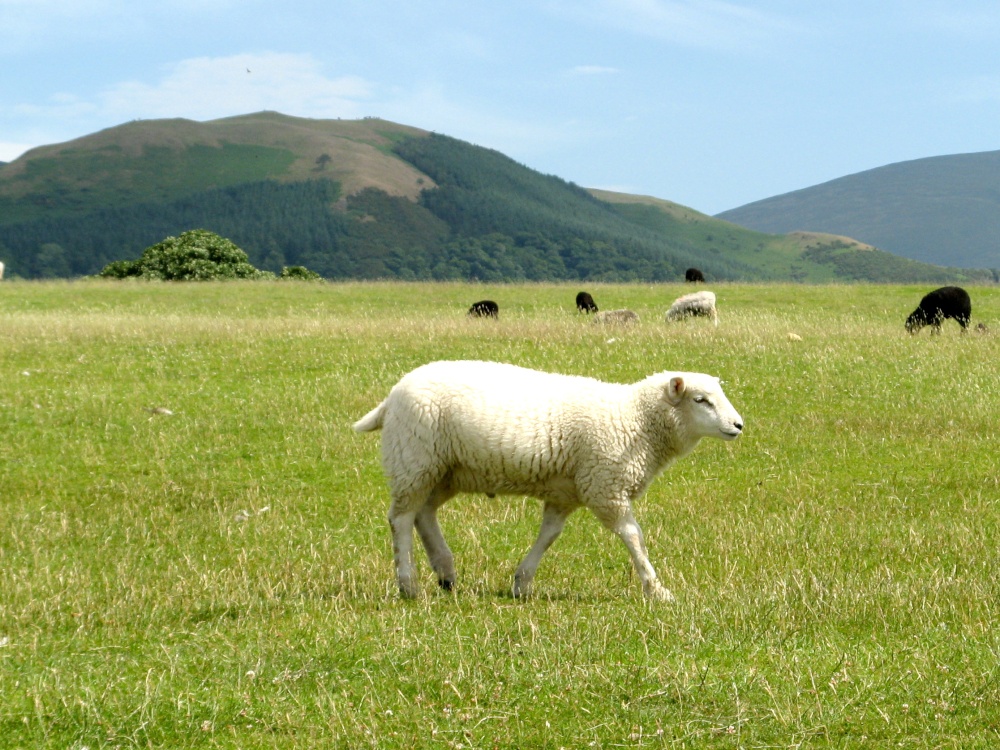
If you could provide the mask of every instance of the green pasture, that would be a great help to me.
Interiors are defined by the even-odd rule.
[[[64,283],[0,282],[0,748],[774,748],[811,747],[994,748],[1000,743],[1000,442],[1000,288],[972,287],[973,319],[990,330],[962,335],[950,320],[940,336],[905,334],[902,323],[927,287],[873,286],[716,285],[721,321],[666,324],[662,315],[683,285],[548,285],[228,283],[179,285],[83,281]],[[513,571],[538,531],[539,505],[529,498],[459,497],[441,513],[460,575],[455,593],[438,592],[423,558],[424,597],[402,602],[395,590],[378,435],[353,433],[351,424],[381,400],[402,374],[431,359],[484,358],[626,383],[663,369],[717,374],[747,426],[736,442],[706,441],[656,481],[635,510],[660,577],[676,596],[674,604],[645,603],[624,546],[583,510],[541,562],[532,598],[517,602],[508,595]],[[603,309],[629,307],[642,317],[636,329],[602,329],[574,311],[573,298],[584,287]],[[484,297],[500,303],[499,321],[467,319],[466,307]]]

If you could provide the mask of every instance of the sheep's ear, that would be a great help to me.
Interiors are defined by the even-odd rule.
[[[670,379],[665,389],[665,397],[667,401],[673,405],[679,404],[683,396],[685,389],[684,379],[678,375]]]

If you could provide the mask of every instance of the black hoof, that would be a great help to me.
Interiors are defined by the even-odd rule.
[[[454,584],[453,580],[443,579],[439,579],[438,582],[439,586],[444,590],[449,592],[453,590]]]

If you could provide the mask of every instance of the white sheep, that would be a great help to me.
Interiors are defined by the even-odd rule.
[[[0,280],[2,280],[4,271],[4,265],[2,261],[0,261]]]
[[[666,314],[666,321],[671,322],[687,317],[703,316],[711,318],[718,327],[718,316],[716,306],[716,296],[714,292],[708,291],[701,291],[684,295],[675,300]]]
[[[527,495],[543,500],[543,517],[538,538],[515,572],[513,595],[526,596],[542,555],[560,533],[568,516],[579,507],[587,507],[626,544],[647,598],[670,599],[672,594],[660,584],[647,554],[641,530],[630,506],[669,463],[691,451],[703,436],[731,440],[742,434],[743,421],[723,392],[717,378],[699,373],[663,372],[633,384],[614,384],[584,377],[552,374],[500,363],[475,361],[438,361],[423,366],[405,375],[391,390],[386,399],[353,426],[359,433],[382,429],[382,462],[392,495],[389,515],[400,594],[415,597],[419,591],[413,551],[413,527],[417,530],[441,586],[451,590],[455,579],[454,559],[437,522],[437,509],[458,492]]]

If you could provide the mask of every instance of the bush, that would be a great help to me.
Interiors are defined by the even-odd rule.
[[[322,279],[320,274],[310,270],[303,266],[287,266],[283,268],[279,278],[285,280],[318,281]]]
[[[139,261],[120,260],[110,263],[104,267],[98,275],[105,278],[125,279],[125,278],[141,276],[141,269]]]
[[[227,239],[207,230],[198,229],[185,232],[178,237],[169,237],[157,244],[147,248],[137,261],[118,261],[108,264],[98,275],[107,278],[120,278],[137,277],[145,279],[170,281],[244,279],[274,279],[274,274],[256,268],[250,264],[246,252]]]

